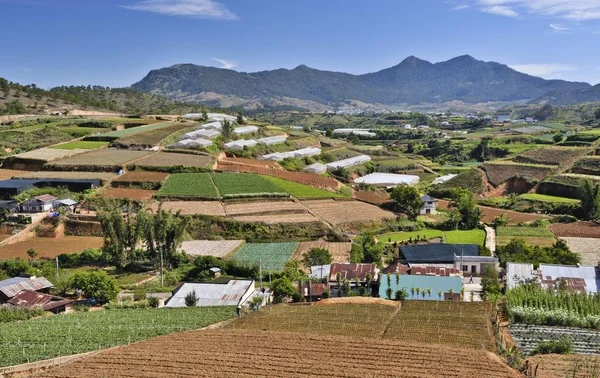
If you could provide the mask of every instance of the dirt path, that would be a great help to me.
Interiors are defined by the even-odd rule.
[[[485,228],[486,235],[485,246],[491,251],[493,255],[495,255],[496,249],[496,234],[495,229],[491,227],[486,225]]]
[[[48,216],[48,213],[44,213],[44,214],[33,219],[32,223],[28,225],[22,230],[18,233],[0,242],[0,246],[8,245],[13,244],[27,240],[36,236],[34,230],[37,225],[44,219]]]

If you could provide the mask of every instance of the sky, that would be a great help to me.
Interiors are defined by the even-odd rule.
[[[181,63],[191,63],[250,72],[282,68],[291,69],[301,64],[320,69],[358,74],[372,72],[393,66],[412,55],[433,62],[443,61],[466,53],[480,60],[504,63],[520,71],[540,77],[600,83],[600,0],[242,0],[0,0],[0,11],[3,29],[0,54],[0,76],[23,84],[32,83],[45,88],[60,85],[97,85],[124,87],[139,81],[151,70]]]

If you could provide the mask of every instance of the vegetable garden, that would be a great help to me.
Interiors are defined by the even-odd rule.
[[[283,269],[286,262],[290,260],[295,251],[298,247],[299,243],[295,242],[290,243],[255,243],[247,244],[243,247],[234,255],[233,259],[240,263],[250,265],[257,265],[261,264],[263,270],[279,271]]]

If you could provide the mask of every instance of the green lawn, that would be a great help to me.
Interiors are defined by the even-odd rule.
[[[565,203],[573,203],[575,204],[580,202],[579,200],[575,199],[560,197],[545,195],[532,193],[528,193],[520,196],[520,198],[528,200],[544,202]]]
[[[508,237],[541,237],[554,238],[553,233],[546,227],[539,227],[517,226],[502,226],[497,228],[497,236]]]
[[[387,243],[399,242],[406,241],[411,239],[414,240],[418,238],[428,240],[434,238],[442,238],[445,243],[454,244],[473,244],[484,245],[486,235],[484,230],[477,229],[473,230],[464,231],[460,230],[454,231],[425,230],[410,232],[389,233],[380,235],[377,236],[378,240]]]
[[[274,177],[266,176],[261,176],[265,179],[276,185],[283,192],[289,193],[292,196],[299,199],[309,199],[332,198],[345,198],[343,195],[323,190],[310,186],[288,181]]]
[[[95,141],[76,141],[74,142],[70,142],[54,146],[51,148],[58,149],[68,150],[83,149],[94,149],[106,146],[110,143],[109,142]]]

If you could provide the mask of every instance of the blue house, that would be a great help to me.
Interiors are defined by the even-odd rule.
[[[403,289],[408,293],[407,299],[422,300],[438,300],[459,299],[462,288],[462,279],[458,277],[427,276],[421,275],[402,275],[390,274],[389,285],[388,284],[388,275],[382,275],[379,290],[379,298],[388,298],[388,287],[392,288],[392,299],[394,299],[396,291]],[[417,288],[420,290],[417,295]]]

